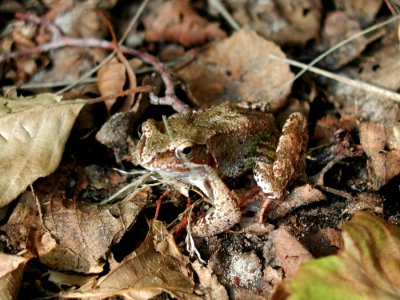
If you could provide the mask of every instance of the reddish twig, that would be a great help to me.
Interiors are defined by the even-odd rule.
[[[156,211],[154,216],[154,220],[157,220],[159,213],[161,205],[161,201],[167,196],[170,191],[171,190],[166,190],[159,198],[156,203],[157,204],[156,207]]]
[[[134,56],[140,59],[144,62],[153,66],[155,71],[159,73],[165,85],[166,90],[164,97],[159,97],[152,93],[150,95],[151,103],[157,105],[170,105],[176,112],[185,113],[191,112],[189,106],[182,101],[176,96],[172,77],[165,66],[155,57],[148,53],[142,52],[123,46],[119,47],[119,44],[113,42],[91,38],[86,39],[67,37],[63,36],[57,28],[47,20],[28,13],[17,13],[15,17],[38,24],[42,24],[51,30],[53,40],[52,41],[27,50],[18,51],[7,53],[2,53],[0,57],[0,63],[6,60],[39,53],[46,52],[57,49],[67,47],[98,48],[109,50],[119,49],[122,53]]]
[[[177,224],[174,230],[174,235],[178,234],[181,230],[187,226],[188,222],[188,212],[191,205],[191,201],[189,197],[188,197],[186,205],[186,208],[183,219],[182,219],[178,225]]]

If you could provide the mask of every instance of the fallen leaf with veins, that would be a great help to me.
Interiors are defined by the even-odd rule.
[[[174,240],[173,236],[168,233],[162,222],[158,221],[153,221],[150,225],[150,231],[145,240],[136,251],[129,255],[120,264],[114,264],[108,274],[100,278],[96,285],[92,288],[86,287],[75,292],[63,295],[69,297],[92,297],[101,298],[113,296],[122,296],[128,299],[133,299],[137,300],[146,299],[152,299],[163,292],[167,293],[172,297],[180,299],[201,299],[194,294],[194,283],[192,275],[189,271],[189,259],[181,254]]]
[[[141,210],[148,202],[148,194],[151,190],[147,188],[133,193],[118,203],[107,205],[77,202],[50,195],[44,196],[38,195],[36,201],[31,192],[24,193],[7,223],[0,228],[8,238],[8,243],[18,249],[26,249],[36,254],[42,263],[55,270],[65,270],[83,273],[99,273],[103,271],[103,267],[111,246],[119,241],[127,230],[132,226]]]
[[[60,102],[61,97],[53,94],[40,94],[33,97],[12,99],[0,98],[0,168],[2,172],[0,176],[0,208],[6,206],[38,178],[49,175],[57,168],[63,153],[64,147],[76,118],[85,102],[81,100],[68,101]]]

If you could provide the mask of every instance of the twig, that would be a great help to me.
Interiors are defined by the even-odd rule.
[[[169,105],[176,111],[182,113],[187,113],[191,111],[188,105],[183,102],[176,96],[172,77],[164,65],[155,57],[148,53],[142,52],[108,41],[96,39],[86,39],[66,37],[57,34],[58,29],[54,29],[54,26],[47,21],[31,14],[18,14],[17,16],[36,23],[38,22],[52,28],[51,31],[55,33],[58,39],[48,43],[40,45],[29,50],[19,51],[8,53],[3,53],[0,58],[0,63],[8,59],[29,55],[36,53],[46,52],[65,47],[99,48],[110,50],[120,50],[122,53],[132,55],[139,58],[144,62],[153,66],[155,71],[159,73],[165,85],[165,97],[157,97],[154,93],[150,93],[150,99],[152,104],[157,105]],[[71,85],[61,90],[63,92],[69,89]],[[85,74],[82,78],[86,78]]]
[[[330,72],[325,70],[307,65],[294,60],[275,56],[270,54],[271,59],[279,60],[284,61],[288,63],[293,66],[301,68],[305,70],[311,71],[315,73],[337,81],[348,85],[368,92],[372,92],[398,102],[400,102],[400,94],[394,92],[390,90],[386,89],[370,84],[352,79],[339,75]]]
[[[384,21],[369,27],[357,33],[338,43],[317,57],[313,60],[307,65],[300,66],[304,69],[298,73],[295,77],[282,85],[275,93],[271,98],[274,98],[281,94],[286,87],[290,85],[307,71],[312,70],[312,67],[324,58],[333,52],[350,42],[354,40],[371,32],[387,25],[393,22],[398,19],[400,15],[396,15]]]
[[[210,0],[209,2],[212,7],[218,11],[232,28],[237,31],[238,30],[240,30],[240,26],[236,21],[226,9],[223,5],[220,0]]]
[[[87,72],[78,80],[75,83],[68,86],[58,91],[57,94],[61,94],[67,91],[73,87],[77,84],[79,84],[80,81],[90,77],[99,69],[114,57],[116,50],[115,50],[107,56],[101,63]],[[139,18],[143,12],[149,1],[150,0],[144,0],[136,12],[135,16],[132,19],[125,31],[123,35],[118,42],[119,46],[121,46],[125,40],[129,33],[133,28],[139,19]]]

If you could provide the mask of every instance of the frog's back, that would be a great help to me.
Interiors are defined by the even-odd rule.
[[[224,104],[213,107],[203,112],[187,115],[177,121],[182,123],[174,128],[182,128],[181,132],[176,132],[176,135],[189,138],[193,143],[206,145],[216,162],[218,172],[222,177],[229,178],[236,178],[251,169],[257,156],[269,157],[272,161],[274,158],[276,145],[279,134],[275,126],[274,117],[270,114],[236,106],[231,104]]]

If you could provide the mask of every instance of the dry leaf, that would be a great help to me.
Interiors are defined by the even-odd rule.
[[[196,260],[192,264],[193,269],[195,270],[199,278],[200,283],[203,288],[205,288],[205,291],[208,295],[209,299],[229,300],[229,297],[225,287],[220,283],[219,283],[218,279],[209,266],[203,266],[200,262]]]
[[[200,16],[194,11],[186,0],[174,0],[172,1],[167,1],[162,5],[156,6],[156,10],[144,19],[144,23],[146,28],[145,37],[146,41],[158,41],[162,40],[169,41],[175,41],[181,43],[182,45],[189,46],[200,44],[208,40],[212,40],[225,37],[226,35],[219,27],[217,23],[210,23],[205,19]]]
[[[28,260],[20,256],[15,255],[11,255],[5,254],[0,252],[0,299],[17,299],[20,287],[22,282],[22,278],[25,266]]]
[[[333,0],[334,4],[337,10],[341,10],[346,12],[347,14],[357,18],[359,22],[365,26],[374,20],[376,14],[377,14],[383,3],[383,0],[354,0],[350,1],[346,0]]]
[[[275,247],[275,251],[277,259],[284,272],[286,278],[290,278],[294,276],[301,264],[314,258],[313,257],[308,250],[306,250],[302,244],[283,227],[280,227],[275,233],[273,241]]]
[[[269,54],[281,57],[286,57],[278,46],[262,38],[254,32],[246,30],[240,30],[227,39],[215,43],[206,50],[198,55],[193,62],[178,73],[186,82],[188,91],[193,101],[199,106],[203,108],[229,101],[238,102],[243,101],[268,103],[272,109],[280,107],[285,103],[286,97],[290,91],[292,85],[282,86],[292,79],[293,75],[287,64],[270,58]],[[278,96],[277,89],[284,88]]]
[[[308,41],[316,37],[319,33],[323,7],[320,0],[300,0],[290,1],[284,0],[268,1],[260,0],[246,1],[228,0],[226,4],[233,10],[233,16],[243,27],[252,29],[262,36],[281,45],[296,44],[304,45]]]
[[[55,196],[46,196],[36,202],[31,192],[24,193],[6,225],[2,225],[2,230],[6,233],[9,243],[17,248],[24,248],[38,254],[40,261],[55,270],[69,270],[84,273],[98,273],[102,271],[104,263],[111,246],[120,240],[123,235],[135,221],[138,214],[147,203],[149,189],[138,191],[120,202],[109,205],[87,204],[59,198]],[[38,209],[40,204],[40,216]]]
[[[142,299],[150,299],[164,292],[168,293],[172,297],[180,299],[201,299],[194,294],[194,283],[191,275],[188,271],[189,259],[180,253],[173,237],[167,231],[164,225],[158,221],[153,221],[150,227],[150,231],[145,240],[137,250],[123,260],[120,264],[114,265],[109,274],[100,278],[98,283],[92,290],[82,289],[77,293],[71,293],[66,295],[70,297],[76,297],[89,296],[97,298],[115,296],[119,295],[129,299],[141,300]]]
[[[329,49],[345,39],[348,38],[362,30],[359,23],[343,12],[335,11],[327,15],[322,33],[322,44],[325,49]],[[323,60],[323,64],[327,66],[330,69],[337,69],[357,58],[364,50],[368,44],[370,42],[366,36],[362,36],[337,49]]]
[[[359,58],[356,65],[350,65],[342,70],[344,76],[349,77],[393,91],[397,91],[399,87],[400,69],[398,66],[400,59],[400,54],[398,46],[397,34],[393,31],[383,37],[380,43],[375,45],[373,49]],[[396,121],[400,119],[400,103],[394,101],[390,99],[367,90],[358,89],[339,82],[329,81],[327,95],[330,101],[334,103],[341,115],[355,115],[360,119],[376,122],[391,120]]]
[[[113,59],[100,68],[97,74],[97,83],[101,96],[107,96],[115,94],[122,92],[125,84],[126,78],[126,69],[123,63],[118,62],[116,59]],[[106,101],[105,104],[109,112],[116,100],[115,98],[112,100]]]
[[[32,183],[38,178],[46,176],[53,172],[57,167],[63,154],[64,147],[76,118],[84,104],[84,101],[77,101],[59,102],[60,96],[49,94],[41,94],[34,97],[13,99],[0,98],[0,145],[1,149],[0,156],[0,168],[2,172],[0,179],[0,207],[4,207],[14,199]]]
[[[392,178],[400,174],[400,144],[394,135],[393,130],[397,125],[397,123],[393,123],[389,124],[364,122],[360,126],[360,139],[361,145],[368,157],[368,168],[374,191],[377,190],[388,182]]]

